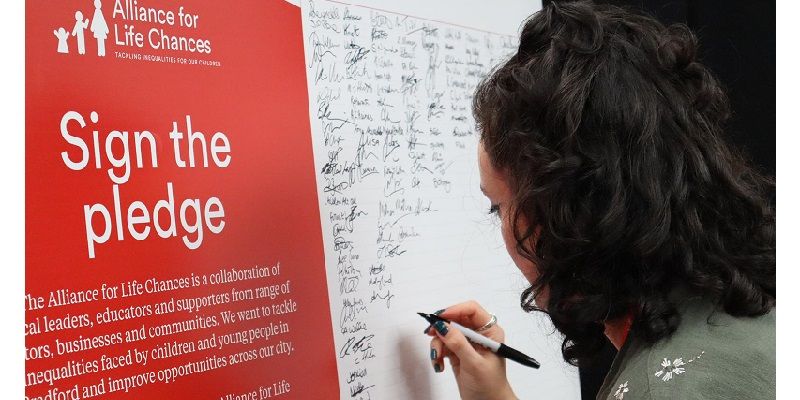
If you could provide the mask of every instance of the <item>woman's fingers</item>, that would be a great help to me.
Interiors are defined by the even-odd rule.
[[[463,334],[457,329],[453,329],[447,324],[441,321],[437,321],[433,326],[434,330],[446,349],[453,353],[459,359],[459,364],[468,363],[481,363],[481,357],[476,350]]]
[[[444,346],[442,341],[438,337],[434,337],[431,341],[430,346],[430,357],[433,368],[436,373],[444,371],[444,364],[443,360],[444,356]]]
[[[455,321],[464,326],[472,328],[477,328],[482,326],[491,320],[491,314],[484,309],[480,304],[473,300],[469,300],[449,307],[445,309],[439,315],[443,318]]]
[[[440,372],[444,370],[443,358],[448,358],[462,398],[515,398],[506,378],[505,367],[505,360],[493,354],[488,350],[480,346],[469,342],[460,329],[474,328],[479,329],[492,319],[491,315],[475,302],[471,301],[455,305],[439,313],[443,320],[436,321],[424,332],[433,336],[430,343],[430,357],[435,371]],[[499,341],[504,339],[503,329],[495,325],[479,333]],[[457,328],[452,325],[463,325],[463,327]],[[452,324],[444,320],[453,321]]]
[[[429,335],[430,336],[434,337],[436,336],[434,332],[433,333],[432,325],[429,325],[425,328],[424,333]],[[445,309],[441,309],[436,311],[432,314],[436,315],[440,315],[443,311],[444,313]]]
[[[474,329],[482,328],[492,319],[492,315],[479,304],[475,301],[467,301],[449,307],[445,309],[439,314],[442,318],[459,323],[460,325]],[[489,328],[479,332],[483,335],[500,342],[505,341],[504,332],[500,326],[496,324]],[[427,333],[432,334],[432,329]]]
[[[449,358],[454,372],[458,372],[462,363],[479,363],[482,357],[487,355],[489,351],[474,345],[459,331],[442,322],[431,325],[425,329],[425,333],[433,337],[431,341],[431,361],[437,373],[444,369],[444,357]],[[492,315],[475,301],[466,301],[452,306],[434,313],[445,319],[454,321],[464,326],[476,329],[484,326],[492,319]],[[501,326],[495,325],[479,333],[500,342],[504,341],[504,333]]]

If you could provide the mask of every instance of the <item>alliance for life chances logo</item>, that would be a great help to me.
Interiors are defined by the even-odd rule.
[[[187,11],[184,6],[178,6],[176,10],[162,9],[156,7],[140,5],[138,0],[115,0],[112,10],[105,8],[102,0],[94,0],[92,9],[85,15],[83,10],[75,10],[74,20],[69,22],[72,28],[59,27],[53,31],[57,41],[56,52],[64,54],[76,53],[82,56],[87,53],[87,43],[94,44],[97,57],[106,57],[106,40],[116,46],[112,53],[117,58],[130,60],[180,64],[193,64],[220,67],[221,61],[195,58],[195,56],[212,55],[212,43],[210,39],[170,34],[171,28],[196,31],[200,23],[200,15]],[[145,49],[160,51],[157,54],[149,54]],[[106,18],[110,14],[111,26]],[[92,17],[88,18],[90,12]]]

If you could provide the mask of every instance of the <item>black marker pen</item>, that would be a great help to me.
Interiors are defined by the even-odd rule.
[[[464,334],[464,336],[472,342],[480,345],[490,350],[494,353],[501,357],[512,360],[523,365],[534,368],[540,368],[539,362],[533,358],[528,356],[523,353],[504,344],[495,341],[480,334],[469,328],[464,327],[454,322],[449,321],[434,314],[416,313],[424,318],[431,324],[440,321],[450,324],[450,328],[455,328]]]

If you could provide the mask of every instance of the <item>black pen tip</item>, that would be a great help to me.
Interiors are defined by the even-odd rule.
[[[419,315],[432,325],[435,321],[435,319],[433,315],[419,312],[417,314]]]

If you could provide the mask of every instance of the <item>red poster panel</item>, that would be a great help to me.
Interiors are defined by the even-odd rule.
[[[197,399],[334,398],[338,391],[314,173],[305,83],[300,10],[284,1],[59,0],[26,2],[26,397],[32,399]]]

